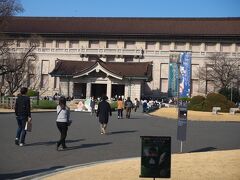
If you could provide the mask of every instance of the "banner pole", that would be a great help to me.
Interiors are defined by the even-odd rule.
[[[180,141],[180,151],[182,154],[183,142],[183,141]]]

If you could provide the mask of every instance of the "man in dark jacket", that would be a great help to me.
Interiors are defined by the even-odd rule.
[[[102,100],[98,105],[97,113],[97,117],[99,117],[99,121],[101,125],[100,126],[101,130],[101,134],[106,134],[106,130],[109,117],[109,115],[112,116],[111,108],[109,103],[106,101],[108,98],[107,96],[103,96]]]
[[[25,126],[27,121],[31,121],[30,97],[26,96],[28,90],[26,87],[22,87],[24,88],[21,88],[20,93],[21,93],[16,100],[15,108],[15,112],[18,125],[18,127],[15,142],[16,145],[23,146],[25,143],[25,139],[26,133]]]

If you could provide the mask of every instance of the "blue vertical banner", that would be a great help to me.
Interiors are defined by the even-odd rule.
[[[191,83],[191,53],[187,52],[182,52],[184,53],[180,53],[179,64],[179,98],[188,97],[190,97]],[[184,99],[179,99],[178,102],[178,122],[177,135],[177,139],[181,141],[186,141],[187,127],[187,101],[183,100]],[[181,151],[182,153],[182,148]]]
[[[182,52],[184,53],[180,53],[179,63],[180,63],[179,71],[180,73],[179,92],[179,97],[190,97],[191,85],[191,62],[192,56],[191,58],[191,53],[187,52]]]
[[[169,57],[169,65],[168,82],[168,97],[177,97],[178,93],[178,78],[179,80],[178,76],[179,72],[178,74],[178,68],[179,56],[180,58],[179,53],[175,54],[177,53],[171,53]]]

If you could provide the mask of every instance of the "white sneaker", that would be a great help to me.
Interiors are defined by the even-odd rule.
[[[20,143],[19,146],[21,146],[21,147],[25,145],[22,143]]]

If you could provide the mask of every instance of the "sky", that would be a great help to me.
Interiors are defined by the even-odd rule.
[[[56,17],[240,17],[240,0],[19,0],[23,6],[25,12],[16,15],[20,16],[33,16]]]

